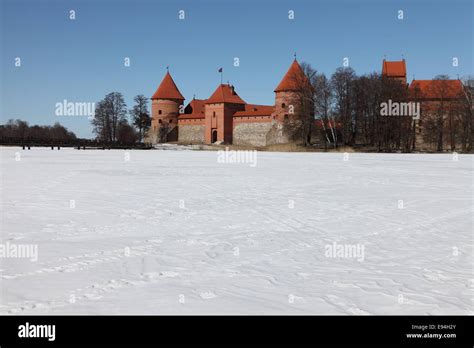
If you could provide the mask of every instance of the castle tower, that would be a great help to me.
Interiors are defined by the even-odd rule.
[[[398,80],[404,84],[402,85],[407,85],[406,73],[407,75],[406,68],[406,63],[404,58],[400,61],[386,61],[384,58],[383,62],[382,71],[382,78],[388,78],[396,80]]]
[[[184,98],[177,87],[169,72],[167,72],[156,91],[151,98],[152,102],[152,117],[151,132],[156,136],[159,132],[160,127],[167,126],[169,135],[165,141],[173,141],[177,140],[177,130],[179,111],[181,105],[183,105]]]
[[[308,80],[303,70],[295,58],[293,62],[281,81],[274,91],[275,93],[275,115],[277,121],[281,122],[288,120],[294,119],[300,110],[300,104],[298,96],[299,92],[308,81]]]
[[[205,143],[213,143],[218,141],[230,144],[232,143],[233,131],[233,116],[235,112],[245,110],[245,101],[241,99],[234,89],[234,86],[227,84],[221,84],[216,89],[212,95],[205,101]]]

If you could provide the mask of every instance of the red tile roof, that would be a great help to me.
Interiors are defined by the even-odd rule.
[[[158,88],[151,98],[152,99],[174,99],[183,100],[185,99],[178,89],[176,85],[169,72],[167,72],[165,76],[161,82]]]
[[[251,104],[246,104],[245,106],[245,110],[243,111],[239,111],[234,114],[234,116],[266,116],[271,115],[274,111],[274,107],[272,106],[261,105]]]
[[[301,87],[299,86],[302,81],[307,82],[308,80],[305,74],[297,60],[295,59],[291,65],[287,72],[279,84],[273,92],[288,91],[295,91]]]
[[[383,63],[382,72],[382,76],[389,77],[406,77],[406,65],[405,60],[397,61],[388,61],[384,60]]]
[[[442,98],[447,99],[459,98],[463,92],[463,86],[460,80],[413,80],[409,88],[410,95],[415,98],[420,99],[438,99]]]
[[[184,114],[180,114],[178,118],[203,118],[205,117],[204,110],[204,105],[207,100],[195,99],[194,99],[185,107],[184,112]]]
[[[231,86],[227,84],[220,84],[215,91],[211,96],[205,103],[207,104],[212,103],[228,103],[241,104],[245,104],[245,101],[241,99],[235,91],[233,86]]]

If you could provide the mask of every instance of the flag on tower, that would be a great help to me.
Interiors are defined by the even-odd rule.
[[[221,79],[221,83],[222,85],[223,75],[223,68],[222,67],[218,69],[219,74],[220,72]]]

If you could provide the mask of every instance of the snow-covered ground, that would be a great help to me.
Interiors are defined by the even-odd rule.
[[[384,154],[350,154],[346,162],[342,154],[258,152],[257,165],[217,162],[218,153],[210,151],[148,151],[40,149],[1,148],[1,243],[11,251],[21,245],[37,246],[38,260],[9,257],[0,258],[0,313],[27,314],[203,314],[207,313],[308,314],[472,314],[473,268],[473,155],[460,155],[455,162],[452,155]],[[358,255],[329,254],[341,247],[358,248]]]

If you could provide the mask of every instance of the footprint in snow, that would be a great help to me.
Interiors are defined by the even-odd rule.
[[[303,279],[307,279],[311,276],[310,275],[309,273],[301,272],[297,272],[296,274],[300,277],[305,278]]]
[[[160,278],[173,278],[178,276],[179,274],[179,273],[172,271],[164,271],[157,273],[155,272],[151,272],[142,274],[142,277],[144,277],[149,280]]]
[[[212,292],[202,292],[201,294],[200,292],[200,297],[203,299],[207,300],[208,299],[212,299],[218,297]]]
[[[171,271],[163,271],[165,272],[160,272],[160,276],[163,277],[175,277],[179,275],[179,273]]]
[[[85,293],[83,297],[90,300],[98,300],[102,298],[102,296],[95,294],[89,293]]]

